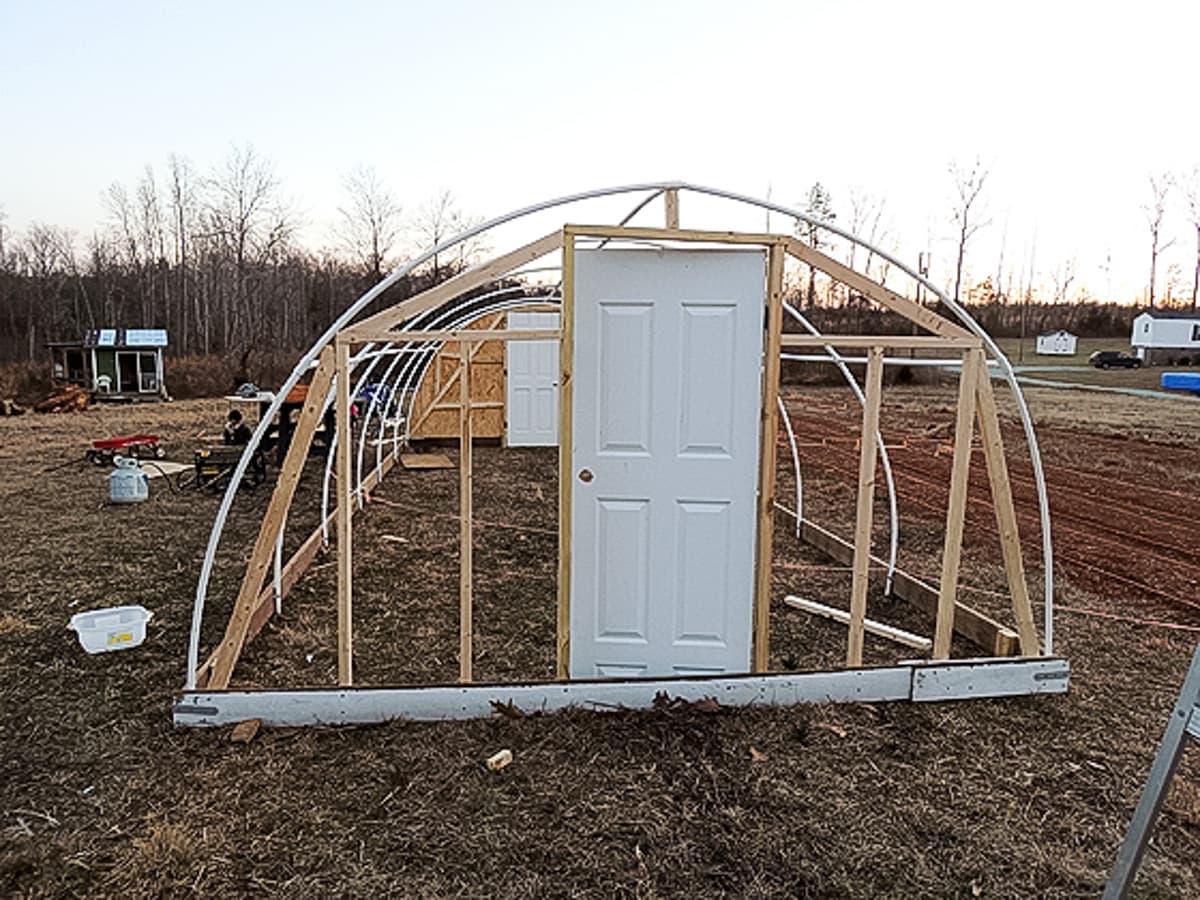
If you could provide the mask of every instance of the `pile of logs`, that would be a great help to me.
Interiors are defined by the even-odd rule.
[[[24,407],[11,398],[0,400],[0,416],[15,416],[23,414],[25,411]]]
[[[57,389],[46,398],[33,406],[33,410],[38,413],[53,413],[85,410],[90,402],[90,393],[84,388],[77,385],[70,385],[63,388]]]

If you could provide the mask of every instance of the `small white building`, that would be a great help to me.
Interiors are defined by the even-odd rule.
[[[1060,330],[1046,332],[1038,335],[1036,345],[1036,354],[1041,355],[1051,355],[1070,356],[1076,354],[1077,342],[1077,337],[1069,332]]]
[[[1133,320],[1131,342],[1136,356],[1148,365],[1200,365],[1200,312],[1185,311],[1150,310],[1139,315]]]

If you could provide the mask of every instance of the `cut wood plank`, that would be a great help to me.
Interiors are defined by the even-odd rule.
[[[559,517],[556,622],[556,679],[565,680],[569,677],[570,627],[571,526],[573,475],[571,471],[573,438],[572,425],[573,415],[574,305],[574,236],[565,228],[562,240],[562,290],[560,360],[559,423]]]
[[[156,460],[142,462],[142,470],[149,479],[178,474],[193,469],[194,465],[166,460]]]
[[[447,469],[456,467],[454,463],[448,456],[443,454],[427,453],[408,453],[400,455],[400,461],[402,466],[407,469]]]
[[[473,537],[472,520],[473,466],[472,455],[473,445],[470,391],[471,367],[469,346],[465,341],[461,346],[460,371],[460,595],[460,682],[469,684],[472,680],[473,642],[472,588],[473,570]]]
[[[933,659],[948,659],[950,654],[968,489],[969,471],[975,420],[976,384],[978,372],[985,371],[976,357],[983,355],[981,350],[969,350],[964,353],[959,390],[949,498],[947,512],[937,619],[935,625]]]
[[[851,599],[846,664],[849,668],[862,666],[870,558],[870,541],[873,515],[880,412],[882,387],[883,348],[877,346],[869,349],[863,409],[857,493]]]
[[[327,347],[322,352],[267,509],[263,519],[223,638],[215,653],[216,660],[208,687],[219,689],[227,688],[234,667],[241,653],[260,590],[272,559],[278,536],[298,483],[333,374],[334,362],[332,351]]]
[[[868,618],[862,621],[865,631],[879,637],[891,640],[911,648],[923,651],[930,651],[933,640]],[[851,614],[847,611],[828,606],[814,601],[788,594],[784,599],[785,604],[811,614],[821,616],[848,625],[851,620]]]
[[[444,302],[482,286],[520,267],[560,248],[562,244],[562,231],[556,231],[500,257],[470,269],[428,290],[365,319],[342,332],[344,338],[359,342],[358,334],[376,332],[392,328],[424,311],[438,307]]]
[[[1033,615],[1023,562],[1017,521],[995,399],[990,378],[986,370],[986,361],[981,354],[977,361],[977,395],[979,424],[1008,584],[1023,656],[1040,656],[1040,647]]]
[[[964,350],[982,348],[982,341],[975,336],[905,335],[863,335],[831,334],[815,335],[788,333],[782,336],[781,346],[785,348],[820,348],[827,347],[864,349],[879,345],[889,348],[920,350]],[[954,365],[958,360],[946,356],[946,365]]]
[[[1019,640],[1016,632],[981,612],[960,602],[955,603],[954,631],[988,654],[997,657],[1013,656],[1019,654]],[[936,615],[938,604],[938,590],[902,569],[897,569],[893,580],[892,595],[908,602],[931,617]],[[853,545],[833,533],[806,519],[801,524],[801,539],[827,554],[831,559],[844,565],[852,564],[853,557]],[[872,555],[871,562],[880,567],[886,566],[886,561]]]
[[[655,241],[667,242],[672,241],[722,244],[759,245],[767,247],[780,243],[781,237],[774,234],[647,227],[639,226],[611,226],[566,224],[563,229],[564,235],[572,238],[583,237],[614,240]]]
[[[760,416],[761,420],[755,573],[755,589],[752,614],[752,672],[767,672],[769,668],[771,578],[771,562],[773,551],[776,473],[776,452],[778,428],[778,398],[781,364],[779,342],[782,332],[782,279],[785,254],[779,244],[773,244],[768,251],[768,275],[766,305],[766,330],[764,336]]]
[[[336,339],[336,427],[338,436],[336,460],[337,476],[336,484],[337,498],[337,637],[338,683],[342,686],[350,686],[353,682],[352,621],[352,519],[355,502],[350,447],[352,435],[350,376],[350,343]]]
[[[351,338],[355,343],[378,342],[411,343],[464,342],[480,343],[491,342],[558,340],[562,334],[556,329],[530,329],[526,330],[488,329],[469,330],[465,329],[429,331],[416,330],[412,331],[379,329],[360,329],[356,327]],[[457,359],[458,355],[454,352],[443,358]]]
[[[786,244],[789,253],[887,308],[933,333],[949,337],[965,337],[971,335],[968,330],[865,276],[794,238],[790,238]]]
[[[261,727],[262,723],[261,719],[256,718],[241,721],[233,727],[230,736],[231,743],[249,743],[257,734]]]

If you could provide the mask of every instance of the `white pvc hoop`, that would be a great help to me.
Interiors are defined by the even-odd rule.
[[[204,606],[215,560],[228,515],[243,475],[283,401],[325,346],[371,303],[395,283],[432,258],[497,227],[537,213],[579,202],[631,193],[652,192],[636,209],[641,209],[665,190],[685,191],[720,198],[774,212],[831,232],[882,258],[926,288],[984,343],[990,355],[999,363],[1001,374],[1013,392],[1029,448],[1039,503],[1042,538],[1045,595],[1044,636],[1045,653],[1053,653],[1053,557],[1048,498],[1040,452],[1028,407],[1010,362],[992,338],[960,305],[927,279],[889,253],[828,222],[813,218],[804,212],[742,194],[678,181],[642,183],[585,191],[529,205],[474,226],[421,253],[382,280],[346,308],[303,355],[262,416],[232,474],[216,514],[197,581],[189,641],[186,689],[195,689]]]

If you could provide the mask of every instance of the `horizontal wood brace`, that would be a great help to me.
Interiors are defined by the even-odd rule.
[[[768,246],[785,243],[787,237],[770,234],[646,227],[588,225],[568,224],[564,226],[564,235],[605,239],[616,239],[715,243]]]
[[[381,330],[377,332],[369,332],[356,329],[348,339],[356,343],[363,342],[417,343],[424,342],[462,342],[475,343],[489,341],[507,342],[512,341],[561,340],[561,330],[553,329],[520,330],[514,329],[475,329],[424,331],[395,331]]]
[[[863,348],[884,347],[900,349],[955,350],[978,349],[982,347],[982,340],[976,337],[947,337],[932,335],[851,335],[828,334],[818,336],[802,334],[784,334],[781,338],[781,346],[785,348],[816,348],[828,346],[839,348]],[[957,364],[962,361],[957,358],[947,358],[947,364]]]

